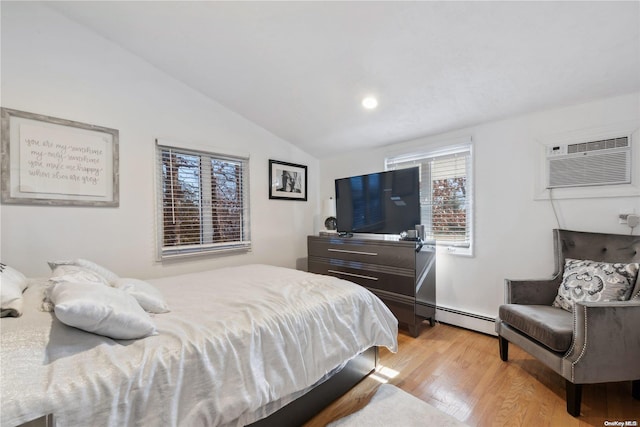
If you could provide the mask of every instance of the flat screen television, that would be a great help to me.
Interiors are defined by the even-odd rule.
[[[342,233],[358,233],[399,234],[404,231],[414,229],[417,224],[421,224],[420,201],[419,167],[395,170],[337,179],[335,181],[337,232]]]

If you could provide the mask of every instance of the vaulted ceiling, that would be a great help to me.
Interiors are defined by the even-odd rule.
[[[442,2],[359,1],[353,2],[278,2],[144,1],[102,2],[47,2],[46,4],[142,58],[187,85],[320,159],[343,152],[380,146],[530,112],[579,103],[640,90],[640,2],[587,1],[505,2],[462,1]],[[373,111],[362,108],[361,99],[374,94],[380,103]]]

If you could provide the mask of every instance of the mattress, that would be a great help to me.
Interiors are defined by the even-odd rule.
[[[137,340],[115,340],[69,327],[59,322],[54,314],[39,311],[45,281],[32,283],[25,292],[24,315],[18,318],[2,318],[0,325],[1,405],[0,425],[14,425],[52,413],[58,426],[80,426],[84,425],[119,426],[177,425],[236,426],[249,424],[279,409],[340,368],[349,360],[371,346],[382,346],[397,351],[397,321],[384,304],[363,287],[337,278],[266,265],[249,265],[148,280],[162,292],[172,312],[153,315],[159,334]]]

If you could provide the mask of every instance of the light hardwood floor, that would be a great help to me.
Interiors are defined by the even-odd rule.
[[[400,332],[399,337],[399,351],[395,354],[381,348],[378,372],[368,377],[306,424],[305,427],[320,427],[364,407],[380,384],[376,378],[394,385],[471,426],[515,426],[604,427],[606,422],[635,421],[640,427],[640,401],[631,398],[631,382],[589,385],[583,386],[581,416],[575,419],[566,412],[564,379],[515,346],[509,345],[509,362],[502,362],[499,357],[497,338],[445,324],[437,324],[432,328],[425,322],[417,339]]]

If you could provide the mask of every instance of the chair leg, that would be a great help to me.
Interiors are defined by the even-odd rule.
[[[566,379],[566,391],[567,411],[571,416],[578,417],[580,414],[581,401],[582,391],[582,384],[575,384]]]
[[[507,361],[508,359],[508,346],[509,342],[504,338],[501,335],[497,338],[499,339],[499,343],[500,357],[502,361]]]
[[[633,380],[632,383],[632,395],[634,399],[640,400],[640,380]]]

